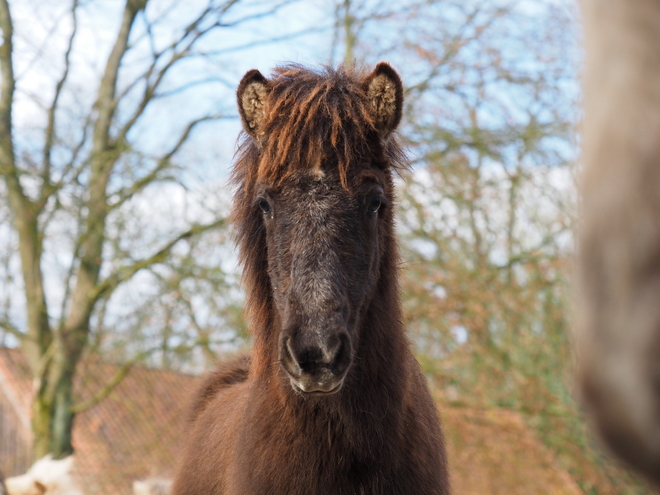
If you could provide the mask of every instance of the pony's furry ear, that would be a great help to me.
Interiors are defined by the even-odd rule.
[[[265,103],[271,88],[267,79],[257,70],[254,69],[247,72],[243,77],[237,89],[237,100],[243,126],[246,132],[256,138],[259,128],[262,123],[265,112]]]
[[[363,85],[368,97],[376,127],[383,138],[387,137],[399,124],[402,116],[403,100],[403,86],[400,78],[396,71],[386,62],[380,62],[369,76],[364,80]]]

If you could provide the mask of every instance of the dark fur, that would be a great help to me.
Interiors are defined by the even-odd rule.
[[[249,361],[235,361],[209,377],[202,388],[194,412],[185,455],[174,484],[173,494],[288,494],[295,495],[402,494],[437,495],[450,493],[445,450],[436,409],[405,335],[397,278],[398,252],[394,233],[392,169],[402,166],[402,157],[392,133],[401,118],[402,88],[397,74],[385,63],[369,74],[343,69],[314,72],[294,65],[277,69],[270,81],[254,70],[246,74],[238,90],[239,107],[247,133],[234,170],[236,189],[233,211],[247,295],[246,308],[254,343]],[[318,397],[295,390],[282,361],[282,339],[289,331],[292,341],[311,328],[331,340],[342,334],[350,351],[350,363],[338,393]],[[277,214],[268,219],[256,204],[265,186]],[[365,206],[381,191],[385,202],[377,214],[366,212]],[[306,208],[329,208],[331,213],[309,213]],[[318,282],[320,276],[323,288],[304,284],[307,279]],[[302,305],[296,298],[309,298]]]

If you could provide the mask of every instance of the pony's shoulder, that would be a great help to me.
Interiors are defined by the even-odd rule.
[[[240,355],[229,360],[219,363],[216,369],[208,373],[205,377],[197,392],[190,415],[190,421],[194,421],[221,390],[236,384],[247,381],[250,363],[250,359],[249,355]]]

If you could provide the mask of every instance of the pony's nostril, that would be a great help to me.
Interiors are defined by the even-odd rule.
[[[351,344],[347,334],[343,333],[339,337],[339,344],[336,349],[334,357],[330,364],[330,369],[333,374],[340,375],[344,373],[350,364],[351,360]]]
[[[293,349],[291,345],[291,338],[285,338],[281,347],[281,352],[280,356],[282,363],[287,371],[295,376],[299,376],[302,372],[299,362]]]

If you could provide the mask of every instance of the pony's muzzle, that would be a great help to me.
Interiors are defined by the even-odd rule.
[[[339,391],[351,362],[351,343],[347,332],[343,330],[338,332],[334,332],[326,338],[319,337],[309,338],[299,332],[295,335],[286,335],[282,337],[280,344],[280,361],[289,378],[294,389],[303,393],[330,394]]]

